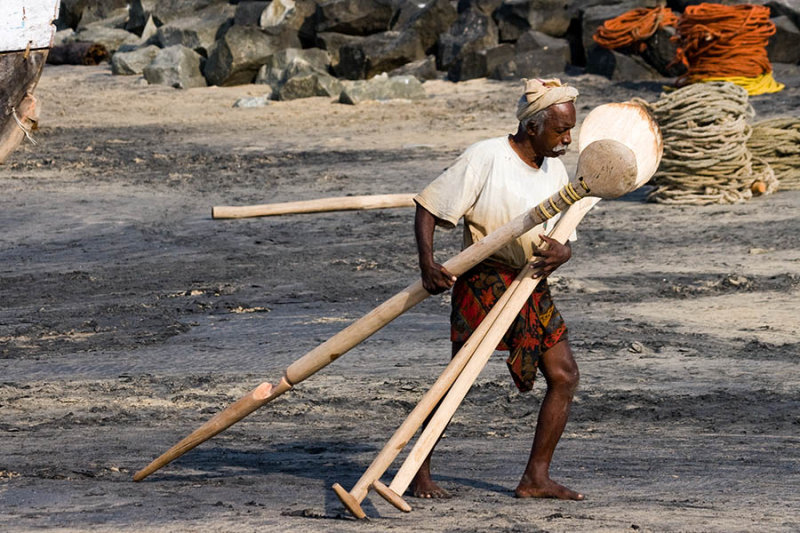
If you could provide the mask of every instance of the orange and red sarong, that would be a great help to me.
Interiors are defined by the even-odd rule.
[[[567,337],[567,326],[552,301],[546,279],[540,282],[498,345],[497,350],[507,350],[511,353],[506,361],[517,388],[524,393],[532,389],[542,353]],[[452,291],[451,342],[465,342],[481,322],[518,274],[518,271],[500,263],[488,260],[477,265],[457,279]]]

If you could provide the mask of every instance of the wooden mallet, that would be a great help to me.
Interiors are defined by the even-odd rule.
[[[253,391],[211,419],[134,475],[134,480],[139,481],[183,454],[237,422],[259,408],[275,399],[332,362],[370,336],[401,314],[426,298],[429,294],[423,287],[421,281],[417,281],[317,347],[290,365],[278,384],[263,398],[255,392],[265,390],[267,384],[263,383]],[[633,184],[607,174],[607,164],[599,158],[594,163],[587,160],[583,167],[585,174],[580,173],[560,191],[527,212],[520,215],[489,235],[469,247],[442,265],[457,277],[488,257],[514,239],[586,196],[590,195],[605,198],[617,198],[630,190]]]

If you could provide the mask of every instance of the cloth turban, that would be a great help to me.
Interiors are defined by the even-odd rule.
[[[522,122],[537,112],[555,104],[570,102],[574,101],[579,94],[577,89],[570,86],[562,85],[561,80],[555,79],[523,79],[525,86],[524,93],[519,101],[516,115],[518,120]]]

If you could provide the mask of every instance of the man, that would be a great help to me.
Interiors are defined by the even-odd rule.
[[[578,94],[575,88],[562,85],[559,80],[525,80],[525,92],[518,104],[517,116],[519,124],[515,134],[483,141],[470,146],[456,162],[415,198],[417,205],[415,227],[422,281],[425,289],[434,294],[453,288],[451,323],[452,354],[456,354],[525,264],[533,258],[537,276],[545,278],[571,257],[570,243],[563,245],[543,234],[557,221],[555,217],[527,233],[457,279],[433,258],[433,238],[435,225],[453,228],[460,218],[464,217],[464,247],[468,246],[555,193],[569,181],[566,171],[558,157],[564,154],[571,141],[570,131],[575,126],[576,112],[573,103]],[[552,303],[546,279],[542,279],[497,348],[511,351],[507,363],[517,386],[522,391],[531,390],[538,367],[546,379],[547,389],[541,405],[530,456],[522,478],[515,490],[515,496],[581,500],[584,496],[549,479],[549,469],[553,454],[565,426],[579,375],[568,341],[564,321]],[[412,482],[411,489],[414,496],[426,498],[445,498],[450,496],[431,479],[429,455]],[[544,241],[546,249],[539,248]]]

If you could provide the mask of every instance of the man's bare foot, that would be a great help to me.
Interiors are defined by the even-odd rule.
[[[438,486],[432,479],[428,478],[429,479],[415,479],[410,486],[410,491],[413,497],[431,499],[446,499],[451,498],[450,493]]]
[[[542,483],[536,483],[523,479],[515,490],[515,496],[518,498],[551,498],[567,500],[584,500],[584,495],[567,488],[549,479]]]

